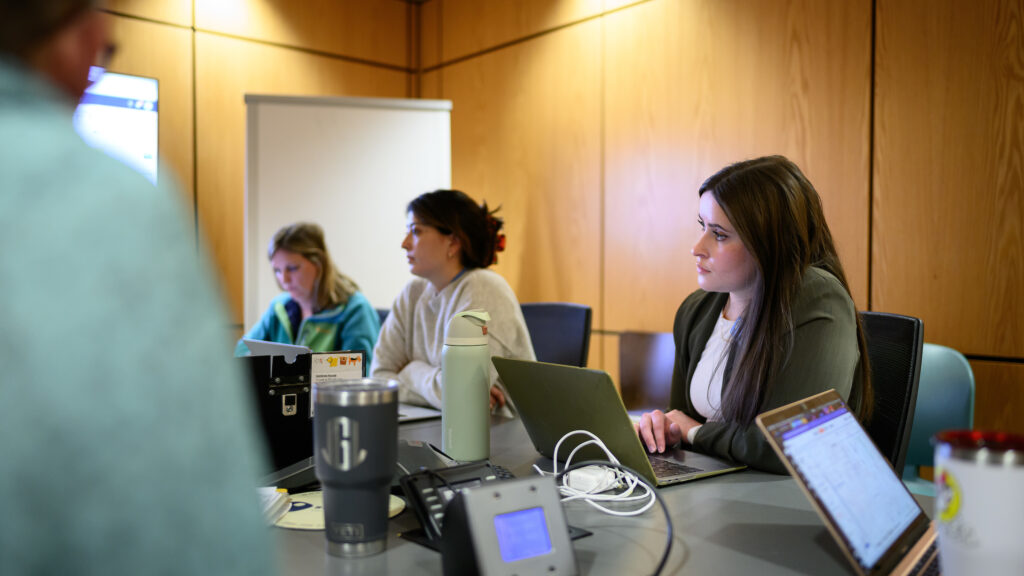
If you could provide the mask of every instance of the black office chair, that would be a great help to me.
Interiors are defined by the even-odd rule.
[[[389,314],[390,309],[386,308],[376,308],[377,313],[379,317],[379,321],[382,327]]]
[[[860,312],[866,338],[874,392],[873,414],[866,426],[869,436],[899,474],[903,470],[914,416],[921,366],[923,339],[923,324],[919,318],[879,312]]]
[[[669,332],[634,332],[626,331],[619,334],[619,381],[622,399],[627,410],[641,410],[664,409],[669,406],[671,391],[672,377],[675,360],[675,347],[673,334]]]
[[[522,303],[521,307],[534,349],[538,361],[582,367],[586,366],[588,356],[591,327],[592,312],[591,307],[579,304],[550,302],[552,303]]]

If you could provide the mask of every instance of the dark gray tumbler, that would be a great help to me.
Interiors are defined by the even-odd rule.
[[[343,557],[367,556],[383,551],[386,544],[390,485],[397,459],[397,423],[398,383],[393,380],[363,378],[315,385],[314,443],[316,476],[322,485],[326,535],[329,555]]]

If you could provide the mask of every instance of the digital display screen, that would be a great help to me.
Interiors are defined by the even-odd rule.
[[[89,78],[92,83],[86,90],[75,112],[73,120],[75,129],[87,144],[104,152],[140,172],[155,185],[157,181],[158,157],[158,83],[156,79],[107,72],[95,66],[90,69]]]
[[[534,557],[551,552],[552,548],[545,515],[542,506],[523,510],[501,514],[494,517],[494,524],[501,557],[505,564]]]

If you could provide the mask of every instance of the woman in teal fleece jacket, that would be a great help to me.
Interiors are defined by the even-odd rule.
[[[321,227],[312,223],[297,223],[284,227],[276,232],[267,251],[278,284],[285,292],[275,298],[259,321],[245,334],[244,339],[262,340],[306,346],[317,352],[349,350],[366,352],[366,366],[370,363],[380,329],[378,314],[353,281],[339,271],[328,254]],[[250,351],[240,339],[234,352],[236,356],[246,355]]]
[[[642,440],[651,452],[663,452],[668,446],[682,441],[696,449],[772,472],[785,473],[784,468],[753,422],[757,414],[834,387],[866,419],[872,404],[872,390],[863,331],[816,191],[797,166],[782,156],[769,156],[732,164],[707,179],[699,189],[699,238],[692,249],[700,288],[679,307],[674,328],[676,353],[670,409],[643,414],[637,427]]]

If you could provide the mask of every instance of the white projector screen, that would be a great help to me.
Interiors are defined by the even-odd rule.
[[[411,278],[401,245],[405,232],[407,203],[422,192],[451,186],[451,101],[378,98],[313,98],[246,94],[247,107],[246,191],[245,196],[245,329],[251,328],[279,291],[267,258],[267,245],[278,228],[297,221],[311,221],[322,225],[331,256],[342,272],[353,278],[375,308],[389,308],[405,283]]]

